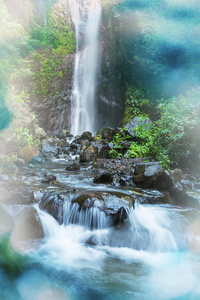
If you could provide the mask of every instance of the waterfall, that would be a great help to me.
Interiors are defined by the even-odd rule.
[[[95,100],[96,79],[98,66],[98,36],[101,18],[101,7],[98,0],[69,0],[69,4],[71,12],[72,19],[75,26],[76,38],[76,50],[74,72],[71,109],[71,131],[74,136],[85,131],[95,132],[95,121],[96,117]]]
[[[84,226],[89,229],[100,229],[109,228],[111,225],[111,221],[109,217],[105,215],[105,213],[101,211],[96,207],[86,208],[87,209],[80,208],[79,204],[77,203],[71,204],[69,201],[65,203],[64,208],[64,222],[65,226],[69,225],[70,224],[77,224],[83,226]]]

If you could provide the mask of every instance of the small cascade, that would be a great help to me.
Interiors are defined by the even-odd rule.
[[[110,217],[105,215],[105,213],[100,210],[96,207],[88,208],[81,208],[78,203],[73,203],[73,204],[68,201],[65,203],[64,210],[64,222],[65,226],[72,224],[76,224],[82,226],[83,226],[90,230],[97,229],[103,229],[111,227],[112,223]]]
[[[164,209],[158,206],[142,205],[136,202],[135,205],[135,209],[131,208],[128,212],[128,217],[130,224],[130,228],[132,232],[132,246],[134,249],[143,250],[151,252],[159,251],[160,252],[171,251],[175,251],[181,248],[185,248],[187,241],[187,237],[183,236],[181,225],[180,215],[175,213],[171,210]]]
[[[72,97],[71,110],[71,132],[74,136],[85,131],[95,132],[95,121],[96,117],[95,98],[96,79],[98,66],[98,37],[101,18],[101,7],[98,1],[82,0],[69,0],[69,4],[71,12],[72,19],[75,26],[76,36],[76,51],[74,73]]]

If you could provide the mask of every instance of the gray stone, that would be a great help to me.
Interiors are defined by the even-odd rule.
[[[19,243],[25,241],[33,240],[38,239],[42,239],[44,236],[43,228],[38,214],[36,209],[33,207],[28,207],[30,206],[23,208],[15,217],[15,225],[14,229],[12,233],[12,240],[16,241],[15,242],[15,243]]]
[[[146,120],[142,120],[137,116],[133,118],[130,122],[125,125],[125,127],[130,135],[134,138],[134,137],[138,137],[136,136],[138,135],[136,130],[138,126],[145,126],[145,124],[147,128],[147,125],[151,123],[151,120],[148,118],[144,119]]]

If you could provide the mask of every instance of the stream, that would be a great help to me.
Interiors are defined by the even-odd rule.
[[[52,216],[45,211],[40,209],[38,203],[32,205],[37,208],[44,229],[45,237],[37,249],[28,254],[29,264],[17,278],[10,277],[0,270],[1,282],[0,299],[30,300],[59,299],[68,300],[91,299],[114,299],[119,300],[123,299],[154,300],[174,299],[179,300],[200,299],[200,257],[195,243],[199,237],[195,235],[195,225],[198,218],[198,212],[193,209],[180,207],[169,204],[141,204],[136,200],[135,206],[127,209],[128,217],[124,223],[113,227],[108,216],[95,207],[84,210],[78,209],[78,205],[65,200],[63,211],[63,223],[59,224]],[[32,185],[36,189],[46,188],[50,192],[69,190],[74,188],[84,191],[90,190],[107,191],[120,191],[122,188],[101,184],[94,184],[92,180],[96,172],[95,168],[90,171],[90,164],[83,164],[80,171],[69,172],[65,170],[66,160],[56,159],[52,162],[45,162],[41,164],[31,165],[36,175],[46,171],[56,175],[57,179],[53,185],[44,186],[39,176],[27,177],[26,184]],[[130,190],[122,190],[128,194]]]

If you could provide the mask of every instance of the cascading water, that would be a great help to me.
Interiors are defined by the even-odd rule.
[[[96,209],[80,209],[79,205],[66,202],[64,209],[64,223],[60,225],[48,214],[38,209],[39,214],[45,231],[46,238],[40,250],[45,263],[53,265],[60,270],[75,274],[78,281],[78,292],[73,291],[72,299],[98,299],[119,300],[123,299],[154,300],[175,299],[181,300],[198,299],[200,295],[198,277],[195,273],[200,263],[198,257],[193,265],[194,253],[189,253],[187,249],[191,233],[187,234],[187,224],[177,208],[169,207],[135,204],[135,209],[131,208],[127,210],[128,217],[124,224],[113,227],[102,211]]]
[[[88,130],[94,134],[95,128],[96,111],[95,106],[95,98],[96,78],[98,66],[98,36],[101,17],[101,7],[98,1],[88,0],[69,0],[69,4],[71,12],[72,19],[75,26],[76,36],[76,49],[73,85],[71,109],[71,131],[74,136]]]

